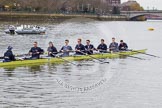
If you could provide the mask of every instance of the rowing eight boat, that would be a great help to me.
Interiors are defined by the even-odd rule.
[[[59,58],[60,57],[54,58],[45,58],[34,60],[20,60],[9,62],[0,62],[0,67],[11,67],[15,66],[13,67],[24,65],[29,65],[31,64],[35,65],[45,63],[57,63],[64,62],[64,60],[63,59],[67,59],[65,60],[72,61],[76,61],[85,60],[92,59],[92,57],[100,59],[108,58],[112,59],[110,58],[118,58],[122,56],[127,56],[136,54],[145,53],[146,49],[142,49],[142,50],[124,51],[123,52],[107,53],[102,53],[90,55],[93,57],[87,56],[89,55],[76,56],[62,57],[64,58],[62,59]]]

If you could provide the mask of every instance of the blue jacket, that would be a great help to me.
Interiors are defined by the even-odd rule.
[[[44,50],[39,47],[32,47],[29,51],[29,53],[32,53],[32,55],[31,59],[39,59],[40,58],[40,54],[43,54],[44,52]]]
[[[64,46],[60,49],[64,51],[62,55],[60,56],[64,57],[69,56],[69,51],[72,51],[72,47],[68,45],[69,46]]]
[[[112,42],[109,46],[110,51],[117,52],[118,50],[118,43],[114,42]]]
[[[54,47],[48,47],[47,52],[48,50],[48,56],[55,57],[55,54],[59,53],[58,52],[56,48],[57,47],[52,46]],[[52,54],[49,54],[50,51]]]
[[[11,50],[7,50],[4,54],[4,62],[16,61],[15,60],[15,56],[14,56],[12,51]]]
[[[106,53],[107,51],[107,45],[105,44],[101,44],[96,48],[102,53]]]
[[[122,51],[126,51],[128,48],[127,44],[125,43],[119,45],[119,50]]]
[[[77,50],[82,51],[80,52],[76,52],[76,55],[85,55],[82,53],[81,52],[85,52],[85,46],[82,44],[78,45],[78,43],[75,48],[75,50]]]
[[[91,43],[90,45],[85,45],[85,49],[87,54],[93,54],[94,47]]]

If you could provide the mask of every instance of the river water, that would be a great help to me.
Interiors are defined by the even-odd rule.
[[[134,56],[147,59],[145,60],[141,60],[133,58],[117,59],[105,59],[105,61],[109,61],[111,64],[102,64],[94,60],[75,62],[74,63],[83,65],[78,67],[69,63],[57,64],[49,64],[34,66],[26,66],[11,68],[0,68],[0,108],[21,108],[25,107],[30,108],[161,108],[162,106],[162,59],[140,54]],[[52,41],[59,50],[63,44],[65,39],[70,39],[70,45],[74,47],[77,41],[77,38],[82,38],[85,45],[85,39],[90,39],[92,43],[96,46],[100,43],[100,39],[103,37],[108,45],[111,41],[111,37],[116,37],[116,42],[122,39],[128,43],[130,49],[143,49],[148,48],[147,53],[153,54],[162,57],[162,52],[161,47],[162,43],[162,22],[101,22],[88,19],[72,19],[59,23],[38,23],[38,24],[47,28],[47,33],[44,35],[13,35],[5,34],[4,29],[12,22],[0,22],[0,55],[3,55],[8,45],[12,45],[14,49],[13,50],[15,54],[23,54],[28,52],[34,41],[38,41],[40,47],[46,50],[48,46],[48,42]],[[153,31],[148,31],[150,27],[156,29]],[[35,23],[28,23],[31,24]]]

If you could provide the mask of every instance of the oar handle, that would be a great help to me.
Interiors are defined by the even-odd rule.
[[[106,53],[110,52],[108,50],[104,50],[98,49],[97,51],[105,53]]]
[[[76,52],[72,50],[67,50],[69,51],[63,50],[62,52],[62,50],[58,53],[70,52],[68,53],[72,52]]]
[[[4,57],[0,57],[0,59],[4,59]]]

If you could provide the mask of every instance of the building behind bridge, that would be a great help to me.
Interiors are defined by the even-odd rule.
[[[120,5],[121,11],[143,11],[144,10],[143,7],[141,7],[139,3],[137,1],[133,0],[127,0],[129,1],[125,2]]]

